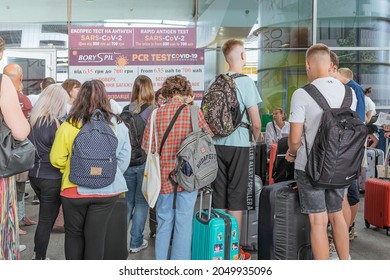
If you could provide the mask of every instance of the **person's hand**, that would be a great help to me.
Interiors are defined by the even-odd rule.
[[[262,142],[264,141],[264,136],[262,132],[260,132],[259,138],[261,143]]]
[[[384,133],[385,131],[384,136],[386,138],[390,138],[390,125],[383,125]]]
[[[295,161],[296,157],[296,154],[293,154],[289,151],[291,150],[287,150],[285,158],[288,162],[292,162],[291,163]]]

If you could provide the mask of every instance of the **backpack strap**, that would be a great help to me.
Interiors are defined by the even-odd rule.
[[[344,84],[345,88],[345,94],[342,104],[340,108],[350,108],[350,107],[352,104],[353,99],[352,96],[352,90],[349,86],[345,85]]]
[[[191,105],[190,108],[190,114],[192,126],[192,130],[195,131],[196,131],[200,130],[198,119],[198,107],[196,106]],[[168,175],[169,180],[174,187],[173,210],[174,209],[176,209],[176,201],[178,189],[178,184],[175,180],[174,178],[177,171],[176,169],[175,169],[170,172],[169,177]]]
[[[331,108],[326,100],[322,94],[315,85],[311,84],[306,84],[303,88],[316,102],[324,111],[327,110],[331,109]],[[345,93],[343,101],[340,107],[341,108],[348,108],[351,106],[352,102],[352,92],[350,87],[346,85],[344,85],[345,89]]]
[[[176,112],[168,126],[168,127],[165,132],[162,139],[160,147],[160,154],[162,153],[162,149],[165,142],[170,132],[180,113],[183,109],[183,108],[187,106],[187,104],[182,104]]]
[[[306,84],[303,88],[314,100],[324,111],[327,110],[331,109],[331,108],[326,100],[322,94],[315,85],[311,84]]]
[[[192,128],[193,131],[197,131],[200,130],[198,118],[198,114],[199,108],[197,106],[191,105],[190,108],[190,114],[191,118]]]

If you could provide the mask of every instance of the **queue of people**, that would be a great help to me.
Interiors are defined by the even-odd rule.
[[[35,165],[28,173],[29,182],[40,200],[38,225],[34,237],[34,260],[45,260],[51,232],[62,204],[65,221],[65,257],[72,260],[93,259],[104,259],[105,240],[109,221],[118,198],[124,194],[127,202],[127,225],[130,229],[130,237],[125,248],[131,253],[137,253],[149,246],[144,234],[149,206],[142,192],[142,187],[151,126],[154,126],[156,137],[150,142],[160,155],[161,190],[156,204],[157,224],[155,258],[159,260],[191,260],[192,225],[197,192],[190,192],[180,187],[176,191],[170,179],[170,173],[175,167],[179,145],[192,130],[192,126],[189,106],[184,106],[169,134],[165,134],[177,110],[184,105],[194,105],[194,94],[189,80],[181,75],[167,77],[161,88],[155,94],[151,79],[143,74],[135,79],[130,101],[120,113],[129,112],[140,116],[142,131],[142,145],[138,147],[131,142],[130,128],[119,115],[119,109],[108,99],[104,83],[99,80],[92,80],[82,83],[70,78],[60,86],[47,79],[42,82],[42,92],[34,103],[28,121],[17,101],[17,90],[8,76],[3,74],[0,93],[0,110],[15,139],[29,139],[36,147]],[[300,199],[301,212],[308,215],[311,227],[311,248],[315,259],[328,259],[330,250],[327,228],[329,222],[338,259],[349,259],[349,240],[348,233],[353,227],[359,199],[355,183],[346,188],[318,189],[305,172],[307,157],[306,149],[311,149],[321,118],[321,110],[315,101],[301,88],[295,91],[291,101],[290,116],[288,120],[284,109],[278,107],[273,110],[273,121],[267,124],[264,139],[261,130],[261,121],[258,108],[261,98],[256,86],[248,76],[238,76],[234,79],[239,109],[248,113],[242,115],[241,124],[228,136],[217,135],[210,127],[200,109],[197,117],[199,127],[213,138],[218,161],[218,174],[211,186],[214,192],[212,203],[214,208],[224,210],[236,219],[240,234],[242,225],[242,212],[247,210],[247,192],[251,141],[265,140],[268,150],[283,137],[289,137],[289,147],[285,160],[294,163]],[[76,152],[75,141],[83,127],[95,122],[98,111],[102,122],[110,127],[116,139],[112,181],[98,188],[72,182],[72,155]],[[354,88],[350,108],[358,113],[362,120],[369,122],[376,109],[363,110],[366,105],[361,87],[350,78],[344,76],[338,67],[338,57],[322,44],[316,44],[308,49],[306,55],[306,71],[310,83],[316,86],[332,107],[340,107],[344,96],[344,85]],[[19,239],[21,218],[17,219],[17,193],[24,193],[24,189],[17,192],[17,184],[14,177],[0,178],[0,191],[2,199],[0,206],[1,221],[0,259],[18,259],[20,255]],[[245,49],[242,40],[230,39],[223,45],[222,50],[229,67],[227,75],[242,73],[246,60]],[[106,168],[91,166],[90,175],[102,174]],[[238,259],[247,260],[252,256],[240,248]],[[385,137],[390,137],[390,127],[384,126]],[[156,114],[155,124],[151,124],[150,120],[153,110]],[[4,42],[0,37],[0,56],[4,48]],[[172,207],[174,199],[177,207]],[[29,220],[24,214],[24,222]]]

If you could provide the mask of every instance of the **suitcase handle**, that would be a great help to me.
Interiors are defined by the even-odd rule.
[[[204,223],[208,223],[211,219],[212,205],[212,197],[213,189],[209,187],[203,187],[205,188],[200,189],[200,203],[198,215],[198,219],[202,222]],[[208,212],[207,219],[203,218],[202,211],[203,199],[203,195],[208,192],[210,195],[208,209],[207,208]]]

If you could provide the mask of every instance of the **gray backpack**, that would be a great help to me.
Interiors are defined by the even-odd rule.
[[[188,192],[192,192],[209,185],[215,180],[218,170],[217,156],[212,137],[201,129],[198,122],[198,116],[199,108],[196,106],[190,106],[191,118],[193,131],[187,135],[183,142],[182,142],[176,155],[176,165],[174,170],[170,173],[169,177],[175,188],[175,194],[177,191],[177,186],[180,186]],[[175,118],[171,121],[174,122]]]

